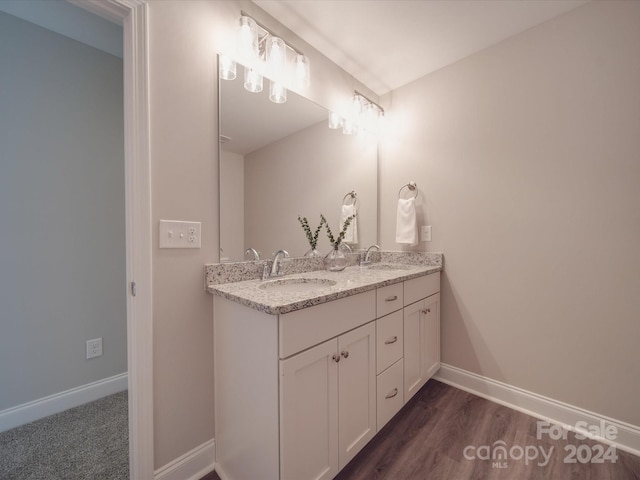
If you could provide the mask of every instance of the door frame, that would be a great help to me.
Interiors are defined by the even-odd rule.
[[[66,0],[71,3],[115,23],[122,25],[123,31],[124,131],[126,234],[127,308],[128,393],[129,411],[129,456],[130,478],[138,480],[150,480],[154,479],[153,392],[152,270],[151,182],[150,161],[148,38],[148,4],[141,0]]]

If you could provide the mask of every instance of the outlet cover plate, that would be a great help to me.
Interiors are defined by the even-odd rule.
[[[93,339],[86,342],[86,358],[88,359],[100,356],[103,354],[102,349],[102,338],[96,338],[98,339]]]
[[[159,248],[201,248],[201,222],[178,221],[166,220],[160,220],[159,229]]]

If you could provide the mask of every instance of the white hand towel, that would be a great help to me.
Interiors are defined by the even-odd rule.
[[[353,219],[352,219],[350,224],[346,231],[345,236],[343,240],[346,243],[357,244],[358,242],[357,221],[358,217],[357,216]],[[348,205],[342,205],[341,211],[340,222],[340,230],[342,227],[347,218],[357,214],[356,205],[350,204]]]
[[[396,230],[396,243],[407,244],[414,246],[418,244],[418,237],[415,202],[415,198],[404,199],[398,198]]]

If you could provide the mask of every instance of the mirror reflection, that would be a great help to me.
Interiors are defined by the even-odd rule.
[[[242,75],[243,67],[239,65],[235,80],[219,80],[220,150],[220,256],[221,262],[252,260],[254,255],[244,253],[253,247],[262,259],[269,258],[278,250],[286,249],[292,257],[303,256],[310,248],[305,234],[298,220],[298,216],[306,217],[312,230],[320,223],[320,214],[325,216],[333,232],[339,232],[343,204],[352,205],[354,198],[349,194],[355,191],[357,212],[356,237],[349,245],[352,249],[364,248],[377,242],[377,144],[368,137],[344,135],[341,130],[328,129],[328,111],[300,95],[288,91],[287,103],[275,104],[268,100],[268,86],[261,93],[250,93],[243,88]],[[329,243],[323,228],[316,248],[324,255],[330,251]]]

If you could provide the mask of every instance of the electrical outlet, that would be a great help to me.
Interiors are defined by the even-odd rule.
[[[431,226],[422,226],[421,231],[421,241],[426,242],[431,242]]]
[[[96,339],[90,340],[86,342],[86,359],[102,356],[103,352],[102,347],[102,338],[98,338]]]
[[[201,248],[201,222],[196,222],[160,220],[159,231],[159,248]]]

